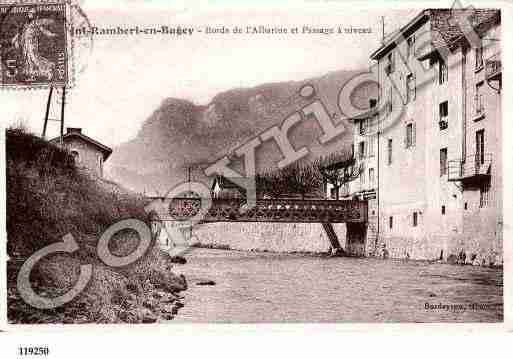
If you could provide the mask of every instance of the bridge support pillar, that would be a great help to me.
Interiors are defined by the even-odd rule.
[[[346,234],[346,244],[345,251],[347,255],[361,257],[365,256],[366,241],[367,235],[367,223],[351,223],[349,222],[345,224],[347,229]]]
[[[323,228],[325,232],[330,243],[331,248],[334,252],[335,253],[339,252],[342,248],[340,244],[340,242],[336,233],[331,223],[322,223]]]

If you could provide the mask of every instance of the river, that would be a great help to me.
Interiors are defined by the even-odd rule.
[[[502,269],[410,261],[388,260],[369,258],[333,258],[286,254],[262,253],[205,249],[194,249],[185,255],[188,262],[175,268],[188,278],[189,288],[184,294],[185,307],[180,310],[173,323],[186,322],[263,323],[270,322],[495,322],[503,320],[503,278]],[[212,280],[217,284],[210,286],[202,286],[195,284],[203,280]]]

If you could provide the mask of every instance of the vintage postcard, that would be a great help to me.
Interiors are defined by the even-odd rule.
[[[194,5],[149,1],[6,0],[0,2],[0,114],[2,122],[2,220],[2,274],[3,331],[17,333],[29,330],[93,331],[114,324],[171,331],[191,323],[271,324],[300,323],[359,325],[408,324],[417,329],[430,322],[444,327],[508,329],[508,269],[511,202],[511,154],[505,144],[512,140],[507,118],[511,113],[508,84],[503,84],[503,58],[511,48],[506,22],[511,9],[505,3],[456,1],[421,3],[310,1],[278,4],[237,3]],[[14,356],[52,356],[53,347],[37,343],[17,347]]]

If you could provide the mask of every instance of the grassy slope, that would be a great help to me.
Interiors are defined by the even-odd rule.
[[[112,184],[106,186],[91,178],[76,168],[70,154],[63,150],[19,129],[8,129],[6,135],[7,173],[7,249],[11,259],[8,264],[8,314],[10,322],[21,323],[54,323],[70,322],[77,323],[100,322],[151,322],[161,318],[171,319],[181,305],[177,292],[186,289],[185,279],[172,274],[169,258],[157,248],[155,241],[145,257],[134,264],[123,268],[109,268],[98,259],[96,253],[96,243],[101,234],[110,225],[121,219],[136,218],[148,223],[148,216],[144,210],[144,200],[119,189],[112,192]],[[41,260],[32,272],[31,279],[34,288],[40,295],[51,297],[63,294],[74,285],[79,274],[81,264],[93,264],[93,277],[85,291],[65,306],[51,310],[38,310],[24,303],[16,290],[16,275],[23,261],[36,251],[52,243],[59,242],[66,233],[71,233],[81,248],[72,254],[53,254]],[[111,241],[111,251],[117,255],[127,255],[137,246],[139,239],[135,232],[127,230],[117,233]]]

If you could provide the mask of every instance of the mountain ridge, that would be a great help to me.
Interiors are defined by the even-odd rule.
[[[338,101],[339,89],[352,77],[364,71],[351,71],[339,70],[319,77],[296,81],[268,83],[252,87],[230,89],[216,94],[208,104],[200,105],[188,100],[177,98],[166,98],[161,103],[143,123],[135,138],[115,147],[110,159],[106,164],[107,177],[133,190],[140,192],[155,192],[166,191],[185,179],[185,166],[192,164],[201,164],[205,167],[261,133],[272,126],[281,125],[283,120],[312,101],[300,96],[299,91],[305,84],[311,84],[315,89],[317,97],[324,103],[329,113],[337,118],[341,117]],[[289,131],[289,139],[296,149],[307,146],[311,152],[304,161],[339,150],[348,145],[351,139],[350,128],[339,138],[325,145],[320,145],[317,139],[322,133],[316,121],[308,119],[300,122]],[[258,148],[256,162],[257,171],[274,168],[281,157],[278,146],[272,141],[265,141]],[[352,98],[346,100],[363,110],[368,108],[368,98],[374,96],[377,90],[373,85],[363,85]],[[208,179],[197,170],[193,179],[209,183]],[[240,158],[232,166],[236,170],[242,171],[242,162]]]

